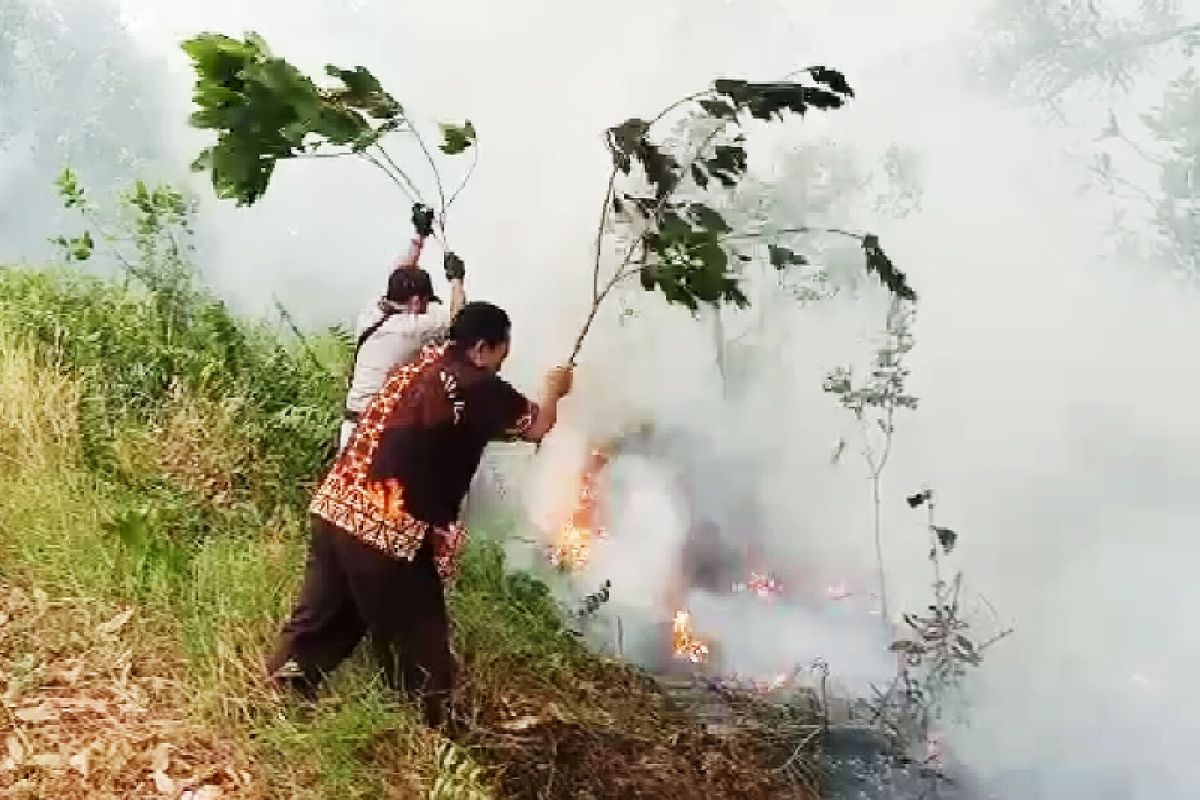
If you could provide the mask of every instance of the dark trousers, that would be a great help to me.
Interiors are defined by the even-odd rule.
[[[449,641],[449,627],[442,583],[437,573],[428,539],[412,562],[389,556],[316,517],[300,596],[290,619],[284,626],[279,646],[266,665],[272,677],[313,698],[322,679],[348,657],[365,634],[369,639],[374,654],[390,686],[417,695],[427,724],[436,727],[444,723],[456,669]]]

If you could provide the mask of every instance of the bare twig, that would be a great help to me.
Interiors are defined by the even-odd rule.
[[[364,151],[358,155],[379,169],[395,183],[412,203],[419,202],[419,193],[417,193],[402,181],[400,177],[395,174],[381,161],[370,153]]]
[[[334,374],[316,355],[309,344],[308,339],[295,322],[292,316],[278,297],[273,295],[272,301],[280,315],[281,319],[298,339],[307,356],[318,369],[329,374]]]
[[[472,177],[479,160],[479,146],[477,141],[472,147],[472,161],[465,176],[456,189],[451,194],[445,204],[445,209],[449,209],[453,204]]]
[[[318,159],[325,159],[338,158],[350,155],[358,154],[351,150],[335,152],[317,152],[303,153],[292,157],[299,160]]]
[[[1014,633],[1016,629],[1010,628],[1005,628],[998,633],[976,646],[977,652],[981,653],[988,648]]]
[[[623,280],[637,274],[637,270],[626,269],[631,262],[633,254],[641,243],[641,239],[635,239],[630,245],[625,255],[613,276],[598,293],[593,301],[587,317],[573,347],[568,364],[574,366],[583,342],[595,319],[602,302],[616,285]]]
[[[444,219],[446,211],[448,205],[441,176],[431,152],[413,123],[405,116],[404,118],[416,140],[430,167],[435,183],[439,199],[439,213],[437,217],[437,223],[442,233],[443,239],[445,236]]]
[[[865,233],[838,228],[818,227],[806,227],[784,228],[773,230],[763,230],[729,235],[725,238],[732,240],[757,239],[769,236],[774,236],[790,234],[824,234],[837,235],[852,238],[860,241],[866,237]]]
[[[795,747],[790,757],[786,760],[784,764],[777,768],[777,771],[783,771],[789,768],[800,756],[804,748],[820,734],[823,732],[823,728],[817,728],[811,732],[802,740]]]
[[[383,157],[386,162],[399,177],[403,179],[410,189],[418,202],[422,200],[420,192],[414,181],[394,160],[388,152],[382,145],[377,143],[375,147]]]
[[[671,112],[691,102],[707,95],[712,91],[710,87],[706,89],[693,93],[678,100],[670,104],[657,114],[653,119],[649,121],[649,126],[652,126],[663,119]]]
[[[1155,166],[1160,167],[1164,164],[1163,160],[1151,154],[1138,144],[1122,132],[1117,132],[1114,137],[1123,143],[1127,146],[1140,158],[1150,164]]]
[[[596,236],[592,280],[592,303],[595,307],[600,301],[599,288],[599,277],[602,260],[604,234],[606,227],[618,170],[615,165],[611,170],[608,180]],[[575,352],[577,353],[580,345],[577,344]]]

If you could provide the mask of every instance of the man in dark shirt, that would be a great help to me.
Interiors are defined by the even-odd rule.
[[[394,369],[363,414],[360,423],[312,500],[313,533],[301,595],[268,667],[274,679],[313,696],[323,676],[335,668],[366,634],[391,686],[418,694],[427,724],[441,725],[455,676],[443,584],[453,579],[467,534],[460,520],[461,506],[488,441],[502,440],[540,441],[556,423],[558,402],[569,392],[572,374],[568,367],[549,371],[541,404],[531,402],[496,375],[509,352],[510,318],[492,303],[466,304],[452,323],[447,344],[427,348],[418,359]]]

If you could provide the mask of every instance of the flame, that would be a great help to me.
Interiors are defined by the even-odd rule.
[[[765,597],[778,596],[782,590],[782,586],[773,578],[769,574],[751,573],[750,579],[748,583],[748,589],[760,597]]]
[[[680,610],[675,613],[673,628],[673,636],[674,654],[676,658],[685,659],[697,664],[705,662],[709,654],[709,648],[706,642],[697,638],[693,633],[690,614],[685,610]]]
[[[777,597],[782,593],[783,586],[767,573],[752,572],[746,582],[735,583],[732,588],[734,592],[750,592],[762,598]]]
[[[586,567],[590,561],[592,547],[597,539],[604,537],[605,531],[599,522],[598,494],[596,485],[600,472],[609,460],[609,452],[598,447],[592,450],[580,478],[575,507],[569,519],[559,527],[554,542],[547,547],[547,556],[552,565],[562,570],[573,571]]]
[[[560,528],[555,542],[549,547],[548,557],[552,565],[558,568],[571,571],[586,567],[589,562],[594,533],[589,527],[578,527],[569,521]]]

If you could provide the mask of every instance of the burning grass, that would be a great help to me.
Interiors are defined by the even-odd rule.
[[[569,518],[559,527],[554,539],[547,548],[547,558],[552,565],[565,572],[581,570],[590,563],[592,549],[596,542],[604,537],[606,532],[598,503],[598,484],[602,471],[610,459],[610,454],[606,448],[597,447],[592,449],[580,474],[578,491],[574,507]]]
[[[709,655],[709,647],[706,642],[698,638],[694,632],[690,613],[685,610],[678,610],[675,615],[673,621],[673,653],[676,658],[684,659],[695,664],[705,663]]]

